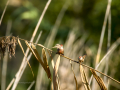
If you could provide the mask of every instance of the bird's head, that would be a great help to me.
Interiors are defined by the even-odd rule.
[[[58,48],[63,49],[63,45],[61,44],[57,44],[52,48]]]
[[[83,58],[84,57],[80,56],[79,55],[78,60],[83,60]]]

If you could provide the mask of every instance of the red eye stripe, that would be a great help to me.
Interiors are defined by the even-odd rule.
[[[63,46],[62,43],[61,46]]]

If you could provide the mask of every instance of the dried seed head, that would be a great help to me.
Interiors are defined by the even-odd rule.
[[[0,50],[1,52],[0,53],[4,55],[2,56],[4,56],[6,49],[8,52],[10,57],[15,55],[15,51],[17,43],[18,43],[17,40],[19,38],[12,36],[7,36],[5,37],[1,37],[0,40]]]

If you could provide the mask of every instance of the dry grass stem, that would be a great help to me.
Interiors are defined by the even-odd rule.
[[[14,77],[12,80],[13,81],[11,81],[6,89],[7,90],[9,90],[13,83],[14,83],[15,79]]]
[[[26,56],[25,55],[25,53],[21,43],[19,39],[18,38],[18,42],[20,47],[21,48],[24,55],[25,58],[26,57],[26,58],[26,60],[32,72],[34,78],[34,74],[31,66],[28,60],[27,61],[27,56]]]
[[[120,43],[120,38],[117,39],[117,41],[111,46],[111,48],[108,50],[107,54],[103,58],[99,64],[107,57],[107,55],[110,55],[112,53],[119,44]],[[113,78],[103,73],[98,71],[99,71],[94,69],[96,71],[99,72],[101,74],[120,84],[120,82],[112,78]],[[45,49],[51,52],[56,53],[50,49],[49,49],[40,44],[36,44],[36,43],[30,42],[31,43],[39,46],[42,47]],[[62,55],[59,55],[74,62],[79,63],[78,61],[76,61],[68,57]],[[80,64],[88,68],[93,69],[93,68],[90,67],[86,65],[83,64]],[[19,75],[21,76],[22,74],[19,74],[17,73],[15,76],[17,76],[18,77]],[[23,40],[27,42],[27,40],[24,40],[24,39],[20,39]],[[23,73],[20,70],[19,73]],[[18,82],[19,80],[17,81]],[[5,37],[4,37],[5,38]],[[29,42],[29,41],[28,42]],[[29,45],[30,46],[30,45]],[[33,46],[33,45],[32,45]],[[33,51],[33,50],[32,50]],[[44,66],[44,65],[43,65]]]
[[[7,51],[6,50],[5,55],[3,59],[3,64],[2,71],[1,84],[1,90],[5,90],[6,84],[6,79],[7,67],[8,56],[9,56]]]
[[[103,58],[101,61],[103,61],[106,57],[108,55],[114,51],[117,46],[118,46],[120,42],[120,38],[118,38],[114,44],[113,42],[113,44],[107,53]],[[120,82],[105,74],[93,68],[81,63],[81,65],[86,67],[90,69],[93,69],[97,72],[107,77],[116,82],[120,84]],[[75,60],[60,54],[60,56],[61,56],[67,59],[79,64],[79,62]],[[51,52],[57,53],[53,51],[52,50],[47,48],[40,44],[32,43],[34,44],[44,48],[50,51]],[[31,43],[33,42],[28,41]],[[20,39],[23,40],[25,39]],[[89,83],[90,83],[90,82],[89,81]]]
[[[50,54],[53,53],[48,51],[50,50],[47,50],[48,53],[51,58],[51,61],[53,69],[54,69],[54,64],[55,66],[52,55]]]
[[[80,74],[82,81],[82,82],[84,86],[85,90],[91,90],[89,84],[85,73],[83,68],[81,64],[80,65]]]
[[[86,67],[90,69],[92,69],[101,74],[104,76],[105,76],[110,79],[114,81],[119,84],[120,84],[120,82],[109,76],[95,69],[84,64],[81,64],[81,65]]]
[[[49,67],[46,60],[47,60],[46,56],[44,51],[42,49],[43,53],[43,57],[45,61],[45,63],[43,62],[35,46],[32,44],[32,49],[30,46],[28,42],[26,40],[25,42],[26,44],[29,48],[33,54],[40,63],[46,72],[49,79],[51,80],[51,75]],[[46,66],[46,64],[47,64],[47,65]]]
[[[52,51],[51,54],[48,49],[47,51],[48,53],[51,58],[51,61],[53,69],[54,69],[55,63],[54,65],[54,61],[51,55]],[[59,88],[57,89],[60,89],[60,83],[58,75],[58,72],[57,74],[58,86]],[[54,72],[53,76],[54,75],[53,77],[55,77],[55,72]],[[52,90],[53,90],[53,82],[52,84]]]
[[[38,71],[40,71],[40,73],[38,72],[36,80],[35,90],[41,90],[42,85],[42,81],[44,74],[43,76],[44,70],[40,64],[39,63]]]
[[[0,20],[0,25],[1,27],[2,20],[7,8],[8,4],[9,4],[9,0],[8,0],[5,7]]]
[[[47,4],[46,5],[42,13],[42,15],[40,17],[39,21],[39,20],[31,38],[30,42],[33,42],[34,38],[35,38],[37,32],[41,22],[45,13],[51,1],[51,0],[48,0]],[[19,78],[18,80],[15,80],[15,83],[14,83],[12,90],[15,90],[15,88],[17,87],[18,81],[19,81],[22,75],[22,73],[21,76],[18,75],[20,74],[20,72],[17,72],[17,74],[16,75],[17,77],[16,78]],[[25,62],[25,57],[23,58],[23,62],[21,63],[21,67],[19,68],[19,71],[20,71],[22,66],[25,66],[28,64],[24,63]],[[25,56],[27,56],[29,52],[29,48],[28,47],[25,54]],[[18,77],[19,76],[19,77]]]
[[[13,83],[14,83],[15,79],[14,77],[8,86],[6,90],[9,90]],[[39,34],[39,35],[35,43],[39,43],[38,42],[41,36],[42,32],[41,30]],[[28,55],[28,59],[29,61],[32,55],[32,53],[30,53],[29,57]],[[19,74],[17,72],[17,74],[15,76]],[[28,47],[28,49],[29,49],[29,48]]]
[[[57,59],[56,63],[54,67],[53,74],[53,82],[54,90],[59,90],[59,86],[57,78],[57,75],[60,62],[60,54]]]
[[[71,61],[70,61],[72,72],[73,72],[76,85],[76,90],[78,90],[78,86],[77,79],[74,72],[73,67]]]
[[[51,1],[52,0],[48,0],[48,2],[46,4],[41,16],[40,17],[35,29],[32,36],[31,41],[32,43],[34,39],[34,37],[35,37],[39,27],[43,18],[48,7]]]
[[[100,40],[99,45],[98,52],[96,58],[96,66],[98,64],[99,60],[102,47],[103,40],[106,27],[107,21],[109,15],[111,4],[111,0],[108,2],[108,3],[105,16],[102,29]]]
[[[9,54],[8,56],[8,51],[6,49],[6,52],[4,53],[6,53],[3,59],[3,63],[2,72],[2,76],[1,77],[3,78],[0,79],[1,81],[1,90],[5,90],[6,86],[6,80],[7,66],[8,58]],[[9,35],[11,30],[12,22],[9,20],[7,24],[6,35],[7,37]]]
[[[107,52],[110,47],[111,37],[111,10],[110,10],[108,18],[108,37],[107,50]],[[108,66],[109,62],[108,64],[109,58],[108,56],[106,59],[105,71],[104,71],[106,75],[108,71]],[[108,87],[108,81],[106,77],[104,77],[104,81],[106,86]],[[107,1],[110,2],[110,0]]]
[[[45,68],[41,58],[39,55],[39,54],[35,46],[32,44],[32,49],[30,45],[26,40],[25,42],[26,44],[31,51],[32,53],[35,57],[40,63],[43,67],[44,68]]]
[[[61,10],[57,17],[57,18],[55,22],[54,26],[50,32],[48,37],[45,43],[45,46],[49,47],[47,48],[52,47],[53,43],[55,39],[55,37],[57,33],[59,27],[63,17],[69,5],[69,3],[70,2],[66,1]]]
[[[45,49],[43,47],[42,52],[44,64],[46,71],[46,72],[48,76],[48,79],[49,77],[51,81],[51,75],[50,70],[48,64],[47,57],[46,56]]]
[[[102,48],[103,40],[105,32],[107,21],[109,14],[111,5],[111,1],[109,2],[108,3],[105,16],[102,28],[100,39],[98,50],[96,58],[95,67],[96,67],[99,62],[101,52]],[[95,87],[96,85],[95,84],[95,80],[93,80],[92,89],[93,89],[97,88]]]
[[[102,79],[102,78],[99,77],[93,69],[90,69],[90,70],[92,73],[97,82],[101,89],[102,90],[107,90],[107,89]]]
[[[110,10],[108,18],[108,37],[107,50],[107,52],[110,47],[111,37],[111,10]],[[105,71],[104,71],[106,75],[108,73],[108,69],[109,65],[108,67],[109,61],[109,56],[106,58]],[[105,84],[107,87],[108,89],[108,81],[107,77],[104,77],[104,80]],[[110,2],[110,0],[107,1]]]
[[[117,42],[114,42],[111,46],[108,51],[100,61],[98,65],[97,65],[95,69],[99,69],[98,68],[102,62],[106,59],[107,56],[112,54],[115,49],[117,48],[120,43],[120,38],[119,38],[115,41]]]
[[[111,46],[108,51],[100,61],[98,65],[97,65],[95,69],[97,70],[101,63],[105,60],[107,56],[112,54],[115,49],[117,48],[120,43],[120,38],[118,38]],[[92,75],[89,81],[89,85],[91,83],[92,79],[93,76]]]
[[[16,76],[15,81],[13,85],[12,90],[16,90],[14,89],[16,88],[19,81],[27,65],[26,58],[25,56],[27,56],[29,52],[29,48],[27,48],[25,55],[23,58],[23,60],[19,69],[15,76],[15,78]],[[30,60],[30,59],[29,58],[29,60]],[[21,71],[22,71],[22,72],[21,73]]]
[[[35,82],[34,80],[30,85],[27,90],[31,90],[32,86],[36,83]]]

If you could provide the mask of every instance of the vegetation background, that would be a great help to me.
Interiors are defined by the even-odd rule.
[[[40,39],[38,43],[42,44],[51,49],[55,44],[60,43],[64,45],[65,45],[66,50],[65,51],[65,55],[69,57],[77,60],[78,56],[80,55],[87,54],[87,58],[85,60],[84,64],[88,65],[94,68],[95,66],[96,57],[99,45],[100,38],[104,19],[108,1],[106,0],[52,0],[43,18],[37,34],[36,36],[38,35],[41,30],[42,34]],[[10,34],[14,36],[18,36],[23,39],[30,40],[32,34],[35,28],[41,14],[46,4],[47,0],[10,0],[10,2],[7,8],[0,27],[0,37],[4,36],[6,35],[6,31],[9,27],[10,29]],[[111,4],[111,46],[120,36],[120,1],[118,0],[113,0]],[[75,84],[73,76],[71,69],[70,67],[69,69],[69,62],[67,62],[67,59],[61,59],[61,65],[59,73],[62,90],[75,90]],[[8,62],[7,63],[6,86],[7,87],[10,82],[15,75],[19,68],[21,64],[23,56],[24,56],[19,46],[18,45],[16,49],[16,53],[15,57],[9,58]],[[34,79],[33,77],[30,69],[28,65],[20,81],[21,83],[19,83],[16,90],[26,90],[30,84],[31,83],[24,83],[25,82],[32,82],[32,81],[37,79],[38,71],[39,64],[34,57],[33,55],[30,61],[31,66],[35,75]],[[107,62],[109,67],[107,75],[108,75],[120,81],[120,46],[118,46],[116,50],[111,55],[108,62]],[[64,5],[64,8],[63,17],[61,17],[60,24],[58,24],[58,28],[56,28],[53,39],[53,44],[47,45],[48,44],[49,44],[47,40],[49,36],[56,24],[55,24],[59,14]],[[106,25],[105,37],[104,35],[103,45],[101,50],[101,54],[100,59],[106,54],[108,47],[107,49],[108,35],[108,28]],[[51,84],[47,77],[45,73],[43,73],[42,80],[40,84],[41,88],[40,90],[50,90],[50,84]],[[79,84],[79,90],[81,89],[82,85],[80,79],[79,68],[75,67],[76,64],[73,64],[75,71],[76,76]],[[112,80],[110,83],[109,81],[109,90],[118,90],[120,89],[119,85],[115,84]],[[2,16],[3,11],[5,7],[7,1],[5,0],[1,0],[0,3],[0,16]],[[103,69],[98,69],[103,72],[104,72],[105,64],[99,66]],[[36,47],[39,52],[41,55],[41,47]],[[90,77],[91,73],[86,68],[86,72],[88,72],[88,77]],[[26,49],[26,46],[23,41],[22,45],[23,44],[24,49]],[[1,66],[0,68],[2,68],[3,59],[2,61],[1,59]],[[35,89],[36,85],[34,85],[31,90]],[[74,51],[74,50],[77,46],[77,50]],[[69,49],[73,49],[70,52]]]

